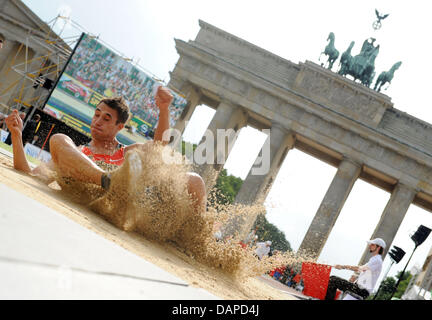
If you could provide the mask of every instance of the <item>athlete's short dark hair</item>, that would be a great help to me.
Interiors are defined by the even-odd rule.
[[[124,98],[122,97],[115,97],[113,98],[106,98],[102,99],[99,103],[104,103],[110,107],[111,108],[117,111],[118,115],[117,123],[126,123],[129,118],[130,114],[129,112],[129,108]]]

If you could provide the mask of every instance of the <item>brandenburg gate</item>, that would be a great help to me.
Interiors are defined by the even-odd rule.
[[[181,92],[186,96],[188,103],[176,126],[182,133],[196,106],[204,104],[217,110],[208,130],[224,129],[241,130],[243,126],[249,125],[260,130],[269,128],[270,149],[270,168],[266,175],[255,175],[250,170],[235,201],[246,204],[253,204],[264,200],[285,158],[292,148],[296,148],[337,168],[337,171],[303,240],[299,250],[306,250],[319,256],[333,227],[356,180],[360,179],[389,192],[391,196],[371,237],[379,236],[385,240],[389,248],[405,216],[409,206],[413,203],[427,210],[432,211],[432,125],[394,108],[390,98],[309,61],[295,64],[200,20],[200,30],[195,40],[187,42],[176,39],[176,48],[180,57],[171,75],[169,86]],[[250,221],[241,228],[246,233],[255,221]],[[222,165],[212,165],[215,170],[221,170]],[[212,181],[205,180],[210,188]],[[362,262],[367,258],[365,252]]]

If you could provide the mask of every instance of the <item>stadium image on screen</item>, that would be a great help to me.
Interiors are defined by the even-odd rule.
[[[155,89],[162,84],[154,80],[151,76],[139,69],[124,58],[114,52],[89,35],[84,33],[73,53],[64,71],[59,79],[44,108],[45,112],[57,118],[76,130],[90,137],[90,124],[96,107],[100,100],[106,97],[122,96],[126,101],[130,109],[132,116],[122,131],[116,136],[121,143],[129,145],[136,142],[143,142],[148,139],[157,124],[158,118],[158,110],[154,99]],[[173,127],[186,106],[187,101],[181,96],[173,92],[174,99],[170,107],[170,126]]]

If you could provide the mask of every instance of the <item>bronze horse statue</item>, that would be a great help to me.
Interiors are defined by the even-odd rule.
[[[353,57],[351,53],[355,43],[356,42],[352,41],[346,51],[343,52],[340,60],[338,74],[343,76],[350,75],[355,81],[359,80],[361,84],[369,88],[372,86],[372,83],[375,76],[375,61],[378,55],[380,49],[380,45],[374,45],[376,39],[371,37],[367,39],[363,42],[361,50],[359,54]],[[328,58],[327,62],[328,64],[327,69],[332,69],[334,62],[339,58],[339,52],[335,47],[335,36],[333,32],[330,32],[327,39],[328,43],[324,51],[320,54],[319,61],[324,53]],[[400,67],[401,62],[397,62],[388,72],[382,72],[376,81],[374,90],[379,92],[385,83],[390,83],[396,70]],[[323,62],[320,66],[324,66]]]
[[[354,81],[359,80],[364,85],[368,87],[370,86],[375,75],[375,65],[374,67],[375,60],[379,52],[379,45],[375,47],[373,44],[375,39],[371,38],[364,41],[360,54],[353,57],[351,55],[351,51],[353,44],[355,43],[351,42],[350,46],[343,54],[343,58],[341,58],[341,67],[338,73],[342,75],[351,75],[354,79]]]
[[[339,52],[335,47],[334,45],[335,41],[335,36],[333,32],[330,32],[329,37],[328,35],[327,41],[329,42],[325,48],[324,52],[322,52],[319,58],[320,59],[323,53],[324,54],[328,56],[328,61],[327,59],[328,65],[328,69],[332,69],[334,63],[337,59],[339,56]],[[323,64],[320,65],[323,66]]]
[[[340,68],[338,72],[338,74],[342,75],[346,75],[350,69],[352,62],[353,56],[352,58],[351,51],[355,43],[353,40],[350,44],[350,45],[346,51],[341,55],[341,58],[339,64]]]
[[[379,92],[380,92],[381,88],[384,84],[388,82],[390,85],[392,78],[393,80],[394,72],[401,66],[402,62],[400,61],[393,65],[389,71],[383,71],[378,77],[375,84],[374,89],[375,90]]]

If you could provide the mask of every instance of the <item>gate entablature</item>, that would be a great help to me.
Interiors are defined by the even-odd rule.
[[[306,98],[311,99],[316,103],[317,102],[324,107],[330,108],[333,111],[349,117],[354,120],[370,126],[376,128],[380,122],[386,110],[393,107],[390,98],[382,94],[369,89],[359,84],[349,80],[317,65],[312,62],[307,61],[306,63],[300,63],[301,69],[296,80],[293,90]]]

